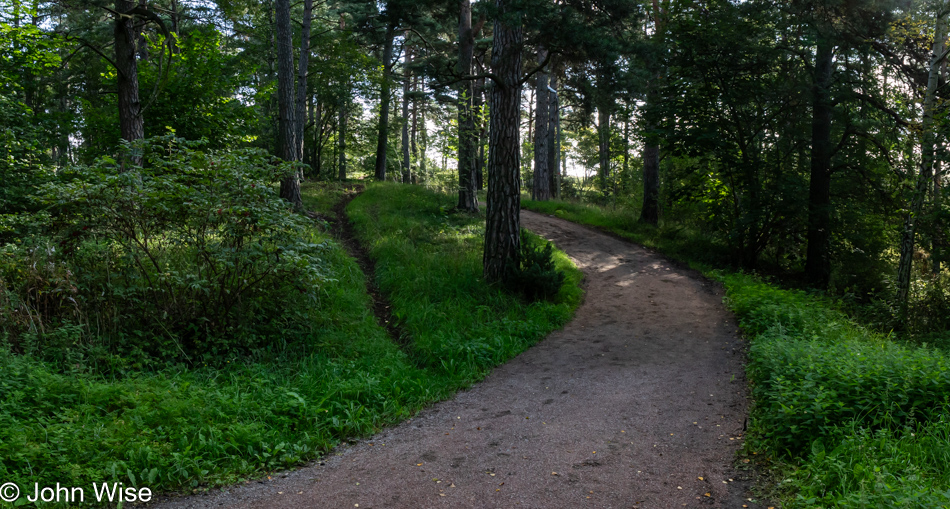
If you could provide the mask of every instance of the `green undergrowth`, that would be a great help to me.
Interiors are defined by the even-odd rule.
[[[662,251],[667,256],[681,261],[713,266],[728,266],[730,258],[729,252],[700,229],[675,222],[663,222],[657,227],[641,223],[637,219],[638,215],[625,208],[612,208],[580,203],[563,201],[539,201],[522,198],[522,207],[529,210],[596,227],[602,230],[645,246]]]
[[[302,199],[307,210],[315,212],[323,216],[331,217],[335,215],[334,207],[347,196],[356,192],[363,185],[352,181],[334,181],[332,182],[306,182],[301,185],[302,193]]]
[[[280,469],[291,468],[324,453],[342,440],[367,435],[398,421],[484,376],[492,367],[518,353],[566,321],[580,300],[579,273],[562,253],[555,253],[560,267],[569,273],[569,282],[552,302],[529,303],[483,283],[479,276],[481,218],[450,213],[448,198],[405,185],[373,187],[351,207],[363,237],[371,242],[380,272],[381,287],[391,295],[394,315],[413,342],[408,354],[376,323],[362,273],[354,260],[314,222],[308,231],[309,241],[324,245],[320,258],[325,275],[315,300],[301,300],[303,306],[316,306],[307,336],[262,338],[268,348],[206,365],[177,363],[151,369],[99,372],[20,352],[0,343],[0,480],[18,482],[22,493],[32,493],[33,484],[85,487],[89,503],[92,483],[118,482],[159,492],[203,490]],[[348,186],[304,186],[307,208],[328,212]]]
[[[492,368],[516,355],[568,320],[581,300],[580,282],[582,275],[562,251],[554,251],[556,266],[567,275],[566,283],[553,299],[530,302],[499,287],[487,285],[481,277],[482,247],[484,231],[484,215],[453,212],[454,198],[415,186],[373,185],[349,204],[347,212],[362,242],[376,262],[376,275],[379,288],[389,297],[393,317],[408,343],[407,351],[415,363],[439,378],[439,385],[455,390],[481,378]]]
[[[334,277],[322,289],[321,307],[309,344],[281,345],[281,338],[272,338],[277,351],[261,358],[237,359],[218,367],[170,368],[153,372],[129,373],[120,378],[77,372],[63,372],[60,366],[0,349],[0,478],[17,482],[23,488],[34,485],[90,486],[92,482],[117,481],[158,491],[183,490],[235,482],[244,477],[293,466],[321,454],[343,438],[366,434],[406,417],[444,392],[431,386],[431,377],[413,366],[375,323],[359,267],[336,244],[324,254]]]
[[[776,460],[773,466],[779,480],[777,493],[786,508],[844,507],[919,508],[950,507],[950,379],[950,360],[944,350],[907,344],[859,326],[821,300],[802,292],[779,289],[746,274],[717,274],[727,289],[727,301],[751,340],[748,369],[754,403],[747,447]]]
[[[754,403],[744,454],[769,473],[765,478],[775,482],[762,488],[784,508],[950,508],[950,392],[950,357],[945,349],[907,342],[858,325],[826,297],[780,288],[751,275],[709,268],[726,266],[717,254],[700,254],[709,247],[702,238],[690,247],[689,239],[637,224],[633,218],[618,211],[569,203],[523,201],[526,208],[604,229],[693,264],[724,284],[728,303],[750,340],[748,371]]]

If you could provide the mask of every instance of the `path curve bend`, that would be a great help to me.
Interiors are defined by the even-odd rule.
[[[523,211],[522,225],[545,237],[567,252],[585,274],[586,298],[569,324],[503,366],[472,388],[420,412],[414,418],[353,445],[338,448],[321,461],[298,470],[203,495],[166,500],[160,507],[337,508],[598,508],[759,507],[748,500],[749,481],[732,467],[749,405],[743,368],[744,345],[717,285],[641,247],[559,218]]]

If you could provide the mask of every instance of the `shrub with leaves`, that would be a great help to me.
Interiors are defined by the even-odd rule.
[[[565,275],[557,270],[553,256],[553,248],[550,242],[543,241],[540,237],[531,234],[522,229],[521,234],[521,246],[518,266],[510,262],[506,268],[504,281],[507,287],[512,291],[523,294],[528,300],[550,299],[557,295],[565,279]]]
[[[170,137],[152,138],[125,151],[139,151],[145,164],[122,171],[115,158],[102,158],[91,166],[72,168],[61,179],[43,188],[40,199],[51,213],[46,235],[6,246],[0,271],[5,288],[4,329],[11,333],[14,346],[45,357],[62,357],[62,350],[50,342],[51,331],[62,325],[80,325],[85,339],[71,346],[87,352],[106,351],[136,363],[152,358],[210,360],[272,347],[307,334],[308,315],[327,276],[320,258],[326,244],[313,241],[305,219],[297,215],[277,195],[273,183],[291,168],[256,150],[204,152],[200,144]]]

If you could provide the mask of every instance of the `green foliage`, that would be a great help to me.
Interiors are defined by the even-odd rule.
[[[897,343],[890,338],[855,325],[841,312],[831,309],[830,303],[798,291],[781,290],[745,274],[715,274],[727,287],[727,301],[752,339],[748,369],[755,405],[751,418],[749,447],[763,449],[802,466],[787,471],[781,486],[791,507],[937,507],[950,502],[950,478],[944,469],[950,449],[947,416],[950,410],[950,359],[943,351]]]
[[[556,327],[566,322],[580,301],[580,273],[563,253],[555,252],[553,258],[557,269],[566,272],[566,281],[551,302],[542,301],[527,303],[501,288],[486,285],[481,277],[484,216],[450,212],[455,205],[454,197],[436,193],[415,186],[373,185],[346,208],[361,239],[376,262],[377,280],[380,287],[390,298],[393,316],[409,342],[409,350],[415,362],[444,377],[448,387],[462,387],[484,376],[491,368],[521,352]]]
[[[277,347],[271,338],[282,337],[282,344],[306,337],[310,330],[308,309],[319,300],[320,287],[331,277],[320,258],[328,246],[309,235],[307,221],[290,213],[271,185],[288,169],[259,151],[203,152],[199,144],[165,136],[128,148],[144,153],[145,167],[120,171],[113,159],[105,157],[92,166],[73,168],[57,181],[44,186],[42,200],[51,212],[45,234],[5,246],[0,261],[0,274],[6,297],[0,321],[18,351],[50,359],[71,355],[87,356],[96,363],[113,354],[137,365],[158,360],[223,361],[232,355]],[[69,342],[54,341],[57,328],[75,325],[83,333],[71,333]]]
[[[709,235],[697,225],[684,221],[677,217],[668,217],[663,219],[659,227],[655,227],[638,222],[639,210],[626,206],[606,207],[567,201],[534,201],[522,196],[522,206],[526,209],[593,226],[613,234],[661,251],[668,256],[681,260],[718,266],[733,266],[729,248]]]
[[[70,353],[85,334],[84,329],[67,323],[43,335],[44,344],[70,345],[59,358],[12,353],[9,344],[0,347],[0,443],[0,477],[21,485],[87,485],[91,482],[115,481],[160,491],[201,489],[300,464],[321,454],[341,440],[378,431],[381,426],[403,420],[428,403],[444,397],[484,375],[494,365],[518,353],[564,321],[580,301],[579,272],[568,270],[572,279],[562,287],[558,303],[527,304],[479,280],[480,243],[476,217],[446,214],[452,199],[416,188],[389,186],[370,189],[351,209],[358,209],[362,234],[374,241],[380,277],[393,301],[393,313],[414,341],[410,357],[376,323],[360,269],[338,244],[281,207],[301,237],[321,246],[319,268],[334,277],[321,280],[316,300],[302,300],[297,306],[305,310],[309,326],[306,342],[290,343],[280,331],[262,339],[283,348],[230,358],[217,365],[168,365],[152,371],[129,369],[120,377],[76,368]],[[258,169],[227,163],[228,154],[207,154],[182,145],[155,160],[156,169],[138,169],[141,182],[122,180],[129,190],[113,190],[119,200],[134,189],[164,189],[175,197],[190,191],[176,188],[169,160],[178,161],[183,179],[220,199],[245,195],[233,178],[240,173],[246,184],[254,182],[248,175],[277,171],[267,165]],[[38,248],[30,251],[37,261],[33,284],[43,284],[50,304],[61,303],[59,295],[83,290],[76,273],[51,258],[64,250],[55,244],[55,255]],[[324,190],[304,187],[309,205],[321,200],[326,211],[344,194],[340,185]],[[213,205],[209,222],[219,225],[246,217],[239,208],[230,220]],[[89,187],[106,188],[102,176],[83,170]],[[201,180],[214,160],[220,187]],[[249,164],[260,159],[243,150],[232,156]],[[91,198],[82,207],[98,202],[97,213],[107,215],[110,207]],[[163,332],[147,330],[137,339],[148,342]],[[571,266],[563,253],[554,252],[559,267]],[[139,208],[152,195],[141,194]],[[94,222],[100,229],[114,220]],[[427,368],[416,365],[425,356]],[[78,240],[77,253],[87,248]],[[73,213],[63,216],[79,222]]]
[[[505,267],[505,285],[509,290],[522,294],[529,300],[550,299],[558,294],[566,278],[565,274],[557,270],[556,264],[553,256],[553,245],[526,230],[522,229],[519,261],[518,264],[510,263]]]
[[[239,99],[239,89],[251,82],[250,69],[240,66],[241,62],[223,46],[223,35],[209,27],[189,32],[187,37],[176,38],[177,52],[171,55],[171,59],[163,64],[158,63],[159,57],[167,57],[168,50],[163,37],[158,36],[150,46],[151,54],[155,56],[149,64],[140,66],[140,80],[143,95],[157,91],[156,97],[142,97],[149,101],[145,124],[145,137],[164,135],[170,129],[179,137],[191,140],[206,139],[210,146],[220,147],[256,138],[259,133],[254,108]]]
[[[946,467],[950,462],[950,425],[944,418],[939,421],[916,427],[904,428],[895,433],[888,430],[872,431],[852,425],[836,429],[832,436],[835,446],[828,450],[820,443],[816,443],[811,454],[799,470],[791,472],[783,484],[788,491],[794,490],[794,498],[784,506],[791,508],[837,507],[842,508],[950,508],[950,472]]]
[[[30,355],[12,355],[7,348],[0,349],[0,449],[0,476],[25,488],[35,482],[45,485],[80,485],[112,480],[162,491],[189,489],[235,482],[243,477],[295,466],[328,450],[339,440],[372,432],[384,424],[403,420],[429,400],[447,394],[411,365],[374,321],[363,286],[363,273],[336,243],[328,242],[323,261],[340,277],[326,282],[320,290],[323,297],[311,315],[313,332],[309,348],[289,348],[272,356],[235,359],[215,367],[168,367],[154,373],[132,372],[121,378],[64,370],[63,362],[42,361]],[[316,240],[325,241],[326,237],[312,230]]]

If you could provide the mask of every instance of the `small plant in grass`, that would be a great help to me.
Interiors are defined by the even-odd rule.
[[[556,269],[553,253],[553,248],[552,244],[522,229],[519,263],[510,263],[506,266],[505,277],[505,285],[509,290],[522,294],[529,300],[550,299],[557,295],[565,280],[565,275]]]

